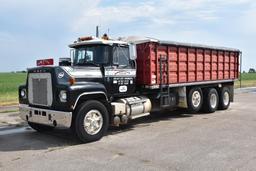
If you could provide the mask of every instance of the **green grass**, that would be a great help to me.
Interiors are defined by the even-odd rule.
[[[18,112],[20,110],[16,109],[12,109],[14,110],[8,110],[0,111],[0,113],[7,113]]]
[[[22,84],[25,84],[26,80],[26,73],[0,73],[0,105],[18,104],[18,86]]]
[[[256,85],[256,73],[242,73],[242,87],[255,87]],[[240,88],[240,81],[236,81],[235,84],[235,88]]]
[[[242,80],[256,80],[256,73],[242,73]]]
[[[18,86],[22,84],[25,84],[26,80],[26,73],[0,73],[0,105],[4,105],[17,104],[18,102]],[[256,86],[256,73],[243,73],[242,76],[242,87],[249,87]],[[238,81],[235,82],[235,86],[236,88],[240,87],[240,82]]]

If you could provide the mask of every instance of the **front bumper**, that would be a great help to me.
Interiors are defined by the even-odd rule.
[[[20,113],[20,117],[24,120],[29,122],[41,124],[50,126],[59,127],[71,128],[72,116],[72,112],[66,112],[51,110],[43,109],[39,108],[29,107],[28,105],[20,104],[19,107]]]

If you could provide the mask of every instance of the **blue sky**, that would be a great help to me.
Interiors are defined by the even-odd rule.
[[[81,36],[95,34],[95,26],[100,24],[100,33],[102,34],[110,29],[110,36],[114,38],[132,35],[155,37],[160,39],[203,44],[222,46],[237,48],[243,51],[243,70],[247,70],[251,67],[256,68],[256,1],[252,0],[163,0],[154,1],[152,0],[130,1],[104,0],[75,0],[71,1],[67,0],[58,0],[54,1],[48,0],[39,1],[31,0],[0,0],[0,72],[23,70],[29,67],[35,66],[35,61],[39,59],[53,57],[57,63],[59,57],[65,57],[69,56],[69,48],[66,46]]]

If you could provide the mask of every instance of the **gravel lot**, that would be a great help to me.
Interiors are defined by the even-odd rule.
[[[256,92],[244,93],[235,94],[235,102],[228,111],[219,111],[212,114],[200,114],[192,115],[188,114],[184,111],[158,113],[135,121],[130,125],[123,128],[111,128],[106,136],[101,140],[97,142],[85,144],[79,144],[67,130],[58,130],[48,133],[38,133],[24,126],[10,129],[0,129],[0,171],[9,170],[81,170],[226,170],[256,170]]]

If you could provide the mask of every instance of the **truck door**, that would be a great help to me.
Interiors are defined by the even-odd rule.
[[[129,48],[130,47],[126,46],[115,45],[114,47],[113,45],[112,56],[112,61],[112,65],[108,67],[105,67],[105,73],[104,71],[105,79],[105,85],[107,89],[107,90],[111,95],[118,96],[123,96],[134,93],[135,91],[136,69],[133,61],[131,59],[130,61],[129,52]]]

